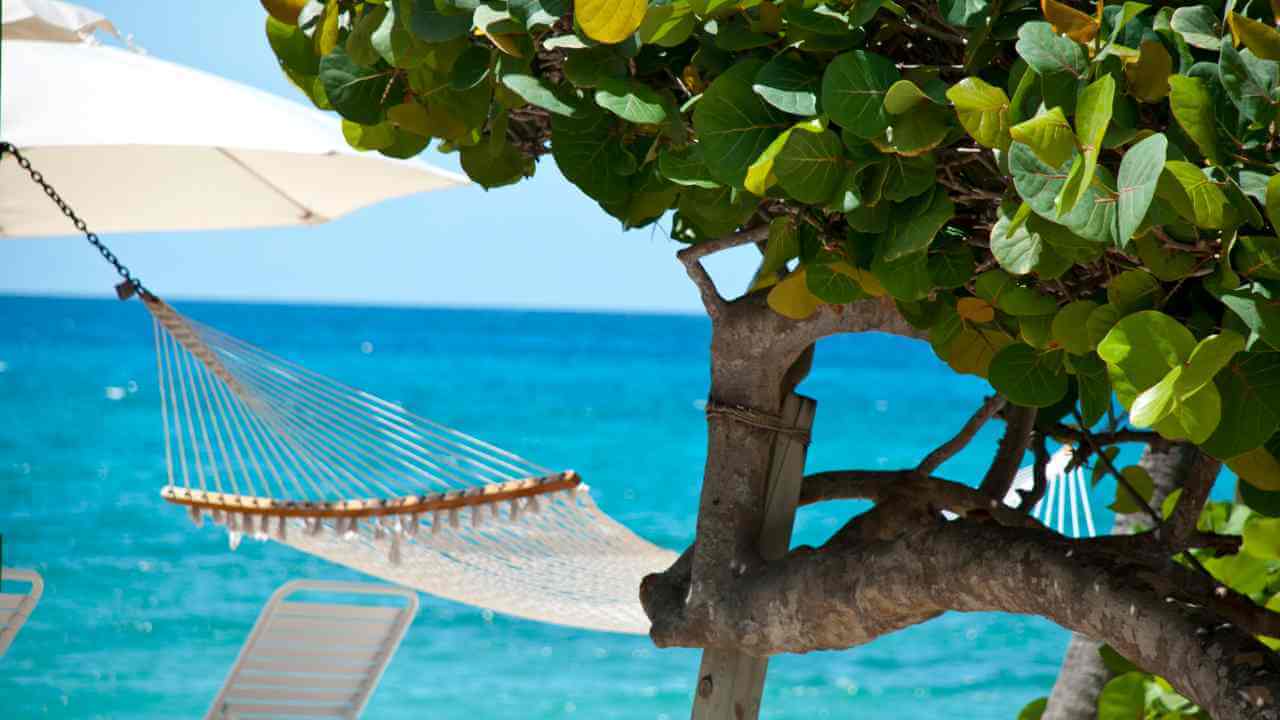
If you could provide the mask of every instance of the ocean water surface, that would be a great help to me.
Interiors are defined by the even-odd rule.
[[[203,716],[262,606],[275,587],[293,578],[365,580],[359,574],[271,542],[246,542],[232,553],[220,527],[198,529],[157,494],[165,481],[150,317],[137,303],[0,296],[0,522],[5,566],[34,567],[46,578],[45,598],[0,664],[0,718],[171,718]],[[548,466],[578,469],[603,509],[654,542],[679,550],[692,539],[704,452],[709,324],[701,317],[500,311],[190,303],[175,304],[194,318]],[[421,609],[364,715],[370,719],[607,718],[687,718],[699,659],[695,651],[655,649],[647,638],[597,633],[524,621],[423,595]],[[1005,615],[954,613],[852,650],[775,658],[769,666],[763,718],[855,717],[868,720],[950,717],[1008,719],[1051,687],[1069,636],[1044,620]],[[819,401],[807,469],[907,467],[956,431],[990,389],[980,379],[955,377],[922,343],[878,335],[828,339],[819,345],[813,373],[800,390]],[[862,505],[839,503],[800,510],[795,542],[819,543]],[[983,471],[999,429],[991,426],[940,474],[970,483]],[[1092,493],[1102,529],[1111,519],[1102,506],[1114,491],[1103,483]]]

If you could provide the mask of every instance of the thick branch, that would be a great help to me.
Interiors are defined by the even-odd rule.
[[[1041,523],[1023,512],[1009,508],[986,494],[963,484],[936,477],[922,476],[912,470],[884,471],[860,470],[845,470],[811,474],[804,478],[799,501],[800,506],[826,501],[845,499],[862,499],[884,504],[890,503],[914,506],[934,515],[944,509],[961,516],[990,517],[1000,524],[1021,527],[1045,528]]]
[[[764,225],[689,246],[679,251],[676,256],[684,265],[690,278],[698,289],[705,308],[713,319],[718,318],[726,302],[718,291],[713,281],[701,262],[702,258],[717,252],[744,245],[759,242],[768,237],[768,226]]]
[[[994,395],[985,399],[981,406],[954,437],[928,454],[919,464],[915,470],[920,474],[926,476],[930,474],[965,447],[992,416],[1004,406],[1006,401],[998,395]]]
[[[1091,554],[1088,544],[1032,529],[959,521],[931,523],[886,541],[792,552],[786,559],[741,576],[709,622],[689,626],[679,617],[655,616],[652,637],[659,646],[734,647],[758,655],[847,648],[924,621],[947,611],[999,611],[1042,616],[1074,631],[1104,640],[1143,669],[1159,674],[1218,720],[1246,718],[1280,719],[1280,658],[1243,630],[1194,604],[1167,600],[1160,588],[1175,576],[1163,568]]]
[[[988,471],[979,488],[990,497],[1001,500],[1007,495],[1030,443],[1037,411],[1035,408],[1010,405],[1006,409],[1005,416],[1007,425],[1005,434],[999,443],[996,454]]]

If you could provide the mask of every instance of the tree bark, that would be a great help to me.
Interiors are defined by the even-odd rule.
[[[905,531],[892,539],[795,551],[783,560],[744,574],[718,605],[712,622],[685,626],[678,617],[655,617],[651,634],[658,646],[735,647],[759,655],[841,649],[860,645],[891,632],[929,620],[946,611],[998,611],[1042,616],[1074,631],[1104,640],[1140,667],[1160,675],[1218,720],[1243,718],[1280,719],[1280,658],[1249,634],[1196,604],[1169,600],[1173,584],[1188,581],[1185,568],[1105,551],[1105,543],[1069,539],[1040,530],[958,520],[953,522],[938,521]]]
[[[1104,685],[1113,677],[1098,652],[1104,643],[1081,634],[1073,634],[1060,671],[1052,690],[1042,720],[1093,720],[1097,715],[1097,699]],[[1153,506],[1159,508],[1166,497],[1183,483],[1196,457],[1195,447],[1182,443],[1171,443],[1158,440],[1148,444],[1139,463],[1152,477],[1154,490],[1152,498]],[[1146,529],[1151,521],[1144,512],[1116,515],[1112,535],[1126,535]]]

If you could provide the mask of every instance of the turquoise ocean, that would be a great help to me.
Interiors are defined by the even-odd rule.
[[[44,598],[0,665],[0,718],[178,718],[203,716],[268,595],[289,578],[362,579],[359,574],[274,543],[247,541],[232,553],[220,528],[198,529],[157,495],[165,480],[150,318],[139,304],[100,300],[0,297],[0,521],[4,565],[36,568],[47,582]],[[655,543],[680,550],[692,539],[704,453],[709,323],[693,316],[198,303],[175,305],[194,318],[550,467],[579,470],[604,510]],[[696,651],[655,649],[647,639],[538,624],[423,595],[421,609],[365,714],[371,719],[606,718],[684,719],[688,716],[698,660]],[[1068,634],[1040,618],[954,613],[852,650],[775,658],[770,664],[763,715],[768,718],[1013,718],[1025,703],[1050,691]],[[800,389],[819,401],[808,469],[908,467],[959,427],[989,389],[980,379],[955,376],[921,343],[880,335],[832,338],[819,345],[813,373]],[[819,543],[862,505],[841,502],[799,512],[796,543]],[[988,428],[941,473],[972,484],[996,441],[997,428]],[[1092,491],[1101,529],[1109,528],[1112,488],[1103,482]]]

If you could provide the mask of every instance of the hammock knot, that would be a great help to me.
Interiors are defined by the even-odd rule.
[[[705,412],[708,417],[723,416],[740,423],[756,428],[787,436],[806,446],[810,443],[810,432],[805,429],[786,425],[779,415],[741,405],[722,404],[709,397],[706,404]]]

